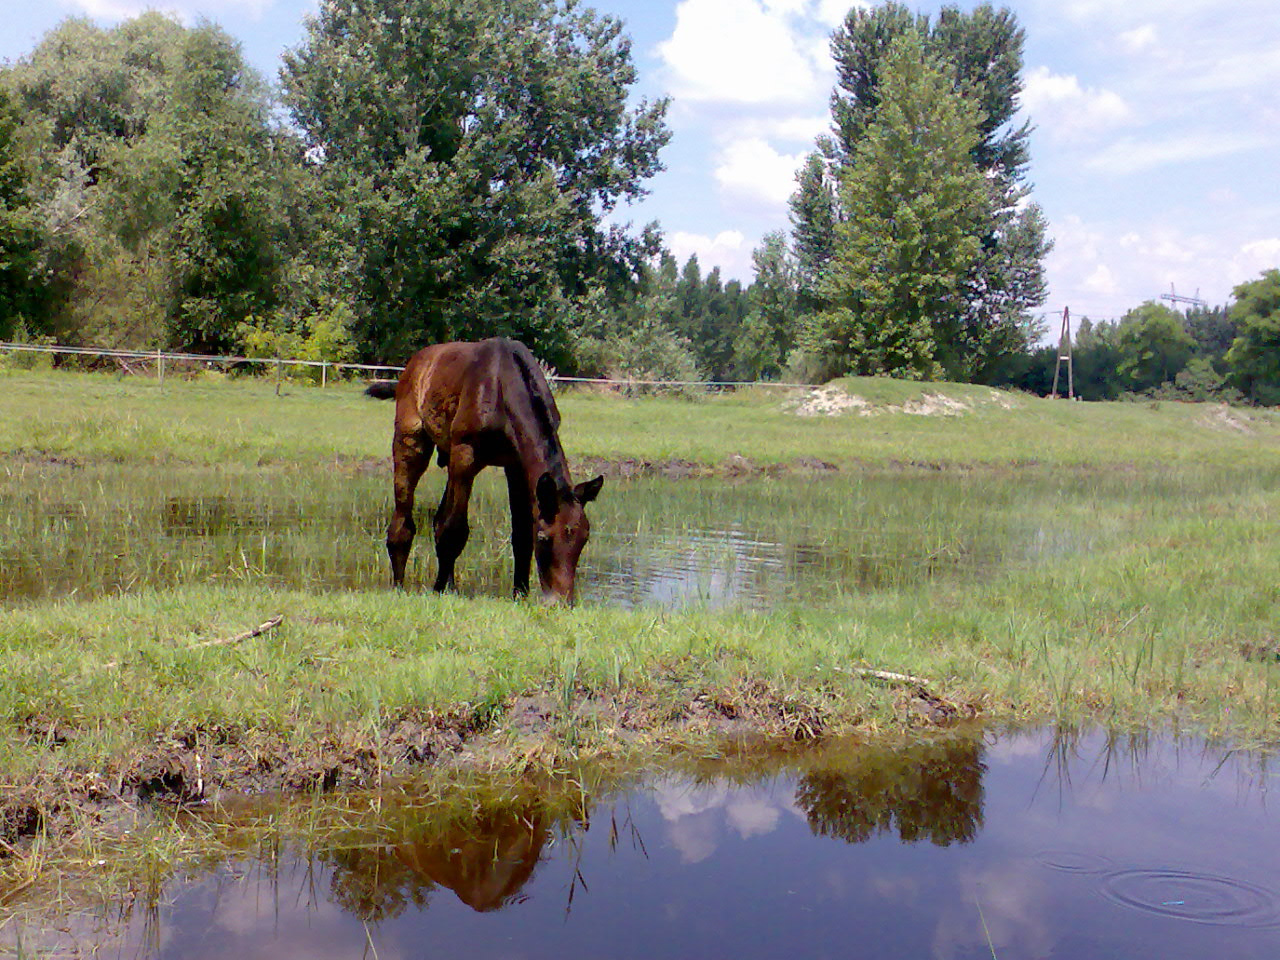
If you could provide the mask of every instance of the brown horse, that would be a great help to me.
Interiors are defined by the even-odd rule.
[[[535,358],[523,344],[499,337],[476,343],[448,343],[429,347],[413,355],[395,387],[396,408],[393,447],[394,510],[386,537],[394,587],[402,587],[407,560],[416,531],[412,515],[416,487],[435,450],[449,477],[433,525],[438,565],[434,590],[454,589],[454,565],[468,538],[467,508],[475,475],[486,466],[501,466],[506,474],[512,520],[511,540],[514,557],[514,594],[520,596],[528,593],[531,557],[536,559],[543,599],[573,602],[577,561],[588,539],[590,526],[582,508],[600,494],[603,476],[573,486],[558,435],[560,416],[549,386]],[[370,396],[390,396],[370,386]]]

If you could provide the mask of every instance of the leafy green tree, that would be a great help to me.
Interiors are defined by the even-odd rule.
[[[304,243],[288,216],[284,185],[295,182],[299,155],[292,137],[272,127],[269,89],[245,63],[237,44],[219,28],[206,22],[190,29],[162,14],[147,14],[105,30],[86,20],[66,20],[9,71],[8,82],[24,112],[24,135],[42,158],[37,174],[47,273],[67,284],[63,307],[52,328],[60,337],[131,346],[167,345],[218,350],[232,345],[236,326],[248,316],[273,310],[281,299],[289,245]]]
[[[914,34],[920,38],[925,52],[951,65],[954,90],[969,99],[978,111],[977,140],[973,147],[974,163],[987,175],[1002,182],[1004,188],[1014,190],[1026,174],[1030,123],[1013,126],[1022,87],[1020,77],[1025,34],[1011,11],[983,3],[967,13],[952,5],[943,8],[934,22],[926,14],[913,14],[904,3],[888,2],[869,9],[853,7],[831,39],[831,49],[837,72],[837,85],[831,100],[836,135],[828,148],[843,165],[852,164],[857,147],[876,118],[883,95],[882,86],[886,57],[899,38]]]
[[[1122,355],[1117,333],[1117,325],[1103,321],[1093,325],[1088,317],[1082,317],[1073,346],[1073,376],[1076,395],[1085,400],[1097,401],[1118,399],[1128,388],[1128,384],[1119,371]],[[1057,352],[1056,347],[1053,352],[1055,363]]]
[[[1235,300],[1230,310],[1230,318],[1237,325],[1239,332],[1226,356],[1233,380],[1251,401],[1262,404],[1280,404],[1280,269],[1265,270],[1259,278],[1239,285],[1233,291]]]
[[[823,358],[829,372],[886,373],[928,379],[943,372],[938,360],[946,322],[961,311],[966,277],[980,249],[979,230],[986,211],[986,182],[969,158],[978,141],[979,112],[969,100],[956,93],[948,66],[927,54],[919,36],[909,32],[893,40],[880,68],[878,107],[842,177],[841,202],[849,217],[838,226],[836,252],[825,279],[824,294],[832,306],[812,322],[806,335],[808,350]]]
[[[760,246],[753,251],[754,281],[748,291],[749,309],[734,345],[734,366],[739,376],[752,380],[778,376],[795,344],[798,292],[796,263],[787,246],[786,234],[780,230],[765,235]]]
[[[27,319],[38,320],[35,314],[43,308],[45,301],[45,286],[39,272],[39,255],[40,241],[36,220],[28,192],[29,174],[27,160],[16,137],[17,123],[8,94],[0,87],[0,339],[10,339],[20,327],[25,329]]]
[[[796,263],[797,307],[803,313],[812,313],[822,306],[822,279],[835,251],[838,207],[835,187],[826,162],[819,151],[810,154],[797,175],[797,188],[789,203]]]
[[[1207,307],[1196,306],[1188,310],[1185,316],[1185,327],[1195,342],[1197,355],[1207,358],[1225,370],[1225,357],[1238,333],[1238,327],[1227,306]]]
[[[237,324],[246,317],[274,310],[280,302],[288,235],[280,192],[293,143],[271,130],[265,88],[244,62],[237,43],[219,29],[204,26],[189,30],[179,46],[170,104],[148,133],[147,141],[173,157],[180,172],[174,177],[172,200],[175,215],[168,240],[176,292],[167,333],[170,343],[218,352],[233,346]]]
[[[888,2],[871,9],[853,8],[833,37],[831,47],[837,70],[837,85],[831,99],[835,133],[821,142],[822,150],[842,181],[864,159],[859,148],[878,120],[886,98],[884,87],[889,52],[906,37],[917,37],[925,54],[947,64],[952,91],[973,106],[976,135],[969,148],[969,161],[984,180],[984,212],[971,229],[979,244],[967,264],[961,295],[945,317],[939,318],[927,349],[941,372],[955,379],[992,380],[1005,357],[1025,351],[1041,334],[1030,311],[1045,301],[1043,259],[1051,247],[1042,213],[1034,204],[1026,204],[1029,124],[1016,124],[1024,34],[1012,13],[985,3],[968,12],[945,6],[934,21],[898,2]],[[808,241],[801,233],[821,235],[824,218],[811,212],[816,194],[812,175],[806,167],[793,202],[793,223],[805,290],[804,246]],[[841,193],[831,222],[858,215]],[[818,292],[815,307],[841,309]]]
[[[617,283],[656,249],[656,235],[648,230],[637,236],[603,220],[619,203],[644,194],[643,182],[661,169],[657,151],[667,142],[666,102],[627,104],[636,74],[620,22],[565,0],[331,0],[310,20],[302,47],[286,55],[282,78],[286,99],[329,191],[331,248],[342,257],[330,265],[334,282],[351,292],[357,311],[357,336],[366,352],[401,357],[425,342],[499,334],[520,336],[556,364],[571,363],[568,300],[580,299],[596,283]]]
[[[1153,389],[1175,378],[1193,355],[1195,344],[1185,328],[1180,315],[1164,305],[1149,301],[1126,313],[1121,320],[1116,333],[1116,345],[1120,355],[1117,371],[1130,390],[1137,392]]]

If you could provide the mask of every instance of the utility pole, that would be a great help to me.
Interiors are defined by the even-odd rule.
[[[1057,359],[1051,395],[1051,399],[1057,399],[1058,393],[1059,376],[1064,361],[1066,365],[1067,399],[1074,399],[1072,348],[1070,329],[1069,308],[1064,306]]]

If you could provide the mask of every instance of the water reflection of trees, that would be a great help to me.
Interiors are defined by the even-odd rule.
[[[797,781],[796,800],[815,834],[842,839],[850,843],[864,842],[879,834],[895,832],[904,843],[926,840],[941,846],[973,840],[982,826],[983,786],[982,744],[978,738],[958,738],[890,750],[863,747],[808,772]]]
[[[319,857],[330,866],[333,897],[339,906],[369,923],[394,918],[411,905],[422,909],[439,888],[447,889],[466,905],[479,912],[494,911],[516,901],[541,862],[544,849],[554,834],[579,831],[588,815],[584,806],[557,809],[537,797],[480,804],[463,813],[441,811],[437,808],[417,809],[391,819],[381,828],[382,837],[349,837]]]

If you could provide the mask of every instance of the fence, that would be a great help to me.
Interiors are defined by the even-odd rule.
[[[123,366],[128,360],[154,362],[158,377],[163,383],[166,362],[176,361],[223,365],[250,365],[275,366],[279,380],[285,367],[320,367],[322,386],[327,384],[329,372],[362,371],[373,373],[399,373],[405,367],[395,365],[234,356],[221,356],[159,351],[139,351],[108,348],[16,343],[0,341],[0,351],[95,357],[118,360]],[[768,381],[682,381],[639,379],[610,379],[561,376],[557,374],[548,377],[556,383],[596,384],[625,389],[636,387],[673,387],[724,390],[759,387],[772,388],[803,389],[811,385]]]

